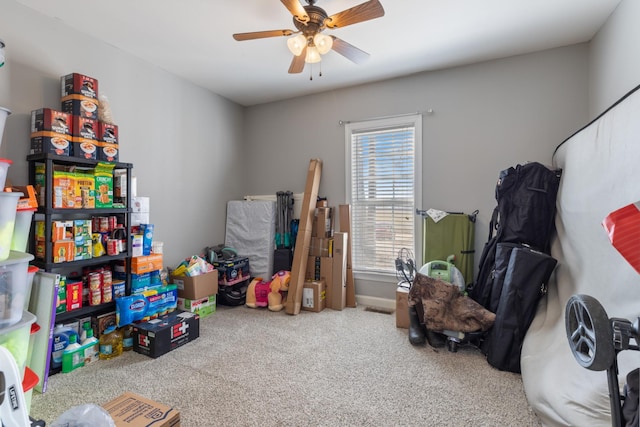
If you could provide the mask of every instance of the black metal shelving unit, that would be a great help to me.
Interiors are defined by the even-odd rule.
[[[125,287],[126,293],[130,294],[130,256],[132,252],[131,239],[127,238],[126,250],[120,254],[111,256],[107,255],[88,259],[66,262],[54,263],[52,253],[52,221],[60,219],[86,219],[92,216],[101,216],[116,215],[123,218],[127,237],[131,235],[131,196],[130,196],[132,164],[120,162],[108,162],[115,164],[114,169],[126,169],[127,193],[124,207],[84,209],[70,208],[63,209],[52,207],[53,172],[56,165],[90,168],[104,162],[97,160],[66,156],[61,156],[48,153],[27,155],[29,182],[34,186],[36,182],[36,166],[44,163],[45,171],[45,181],[44,206],[39,207],[34,216],[34,222],[44,219],[45,247],[45,256],[44,260],[36,258],[31,263],[48,272],[56,272],[64,269],[75,270],[88,266],[106,264],[124,260],[127,274]],[[56,314],[56,322],[64,321],[76,317],[105,313],[115,309],[115,302],[92,306],[84,306],[79,309]],[[29,241],[32,246],[32,252],[35,253],[35,227],[32,227]]]

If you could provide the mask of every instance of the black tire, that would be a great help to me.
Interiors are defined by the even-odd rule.
[[[595,371],[607,370],[614,362],[616,355],[613,340],[613,330],[607,314],[605,310],[598,300],[588,295],[574,295],[567,302],[565,313],[565,322],[567,336],[571,350],[575,359],[582,367]]]

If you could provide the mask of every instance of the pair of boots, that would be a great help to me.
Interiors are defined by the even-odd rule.
[[[409,306],[409,329],[408,334],[410,343],[413,345],[424,345],[427,341],[431,347],[437,348],[445,346],[445,339],[443,335],[427,329],[421,322],[415,306]]]

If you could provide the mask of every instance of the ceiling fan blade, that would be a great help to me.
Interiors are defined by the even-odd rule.
[[[306,11],[298,0],[281,0],[281,1],[294,17],[298,21],[304,23],[308,22],[311,18],[307,15]]]
[[[238,41],[250,40],[255,39],[274,37],[283,36],[289,36],[293,34],[292,30],[285,29],[283,30],[277,30],[261,31],[255,32],[239,33],[233,34],[233,38]]]
[[[379,0],[370,0],[328,17],[325,21],[325,25],[329,28],[343,27],[365,21],[384,16],[384,10]]]
[[[332,51],[333,50],[342,55],[353,62],[357,64],[363,63],[365,61],[369,58],[369,54],[350,44],[341,39],[334,36],[331,36],[333,39]]]
[[[300,55],[296,56],[294,55],[290,66],[288,72],[292,74],[300,73],[303,71],[305,64],[306,52],[307,48],[305,47]]]

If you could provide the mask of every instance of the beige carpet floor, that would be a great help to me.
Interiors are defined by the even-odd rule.
[[[295,316],[258,309],[219,306],[216,313],[200,320],[200,338],[157,359],[130,352],[109,361],[99,361],[66,374],[52,375],[46,394],[33,393],[31,416],[51,423],[63,412],[74,406],[89,403],[102,404],[128,390],[180,410],[183,427],[218,426],[540,426],[526,399],[520,375],[496,370],[489,365],[480,351],[469,345],[461,346],[456,353],[429,347],[414,347],[408,342],[407,330],[395,328],[395,316],[367,310],[361,306],[340,311],[326,310],[319,313],[303,312]]]

